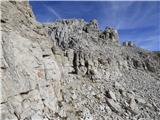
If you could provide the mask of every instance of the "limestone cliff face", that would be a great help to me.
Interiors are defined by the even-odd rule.
[[[1,2],[1,10],[2,14],[1,21],[1,31],[2,35],[1,44],[1,96],[0,103],[1,101],[1,119],[6,120],[117,120],[160,120],[160,114],[160,58],[157,54],[132,46],[124,46],[120,45],[117,31],[112,28],[106,28],[102,33],[99,29],[97,21],[93,20],[88,23],[80,19],[60,20],[50,24],[41,24],[36,21],[28,2]]]

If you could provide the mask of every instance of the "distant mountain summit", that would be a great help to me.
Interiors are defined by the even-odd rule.
[[[151,52],[137,47],[131,42],[127,42],[121,45],[119,41],[119,36],[117,31],[111,27],[107,27],[104,31],[100,31],[97,20],[93,20],[88,23],[81,19],[67,19],[59,20],[49,24],[42,24],[36,21],[35,17],[29,4],[27,1],[18,2],[12,1],[7,1],[5,2],[1,2],[1,11],[2,15],[1,20],[1,31],[2,35],[1,46],[2,50],[1,61],[1,104],[1,116],[3,120],[159,120],[160,116],[160,58],[159,53]]]

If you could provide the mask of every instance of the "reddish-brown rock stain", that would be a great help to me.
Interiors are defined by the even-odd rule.
[[[44,77],[44,70],[43,69],[39,69],[37,73],[38,77],[39,78],[43,79]]]

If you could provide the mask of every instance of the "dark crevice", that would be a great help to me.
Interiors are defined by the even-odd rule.
[[[109,39],[112,39],[112,35],[113,34],[109,33]]]
[[[111,97],[108,90],[107,92],[106,90],[105,95],[106,97],[111,99]]]
[[[75,42],[72,40],[68,43],[69,47],[69,48],[73,48],[75,46]]]
[[[132,60],[133,62],[133,66],[137,69],[139,67],[140,67],[139,61],[138,61],[134,59]]]
[[[32,90],[28,90],[30,91],[22,92],[21,91],[20,95],[26,95]]]
[[[6,21],[1,19],[1,23],[6,23]]]
[[[44,55],[42,55],[43,59],[45,57],[51,56],[47,54]]]
[[[77,74],[78,73],[77,62],[77,53],[74,53],[73,61],[73,65],[74,71],[71,73]]]
[[[1,69],[6,69],[7,67],[2,66]]]
[[[79,68],[81,65],[81,61],[80,63],[81,59],[81,52],[79,52],[78,56],[79,64]]]
[[[55,49],[54,45],[51,49],[52,53],[55,54],[56,49]]]
[[[89,72],[89,65],[88,61],[85,61],[85,66],[87,69],[86,75],[87,74],[88,76]]]
[[[62,101],[58,101],[58,106],[61,108],[63,106]]]
[[[5,101],[3,102],[0,103],[3,104],[8,103]]]
[[[16,116],[18,120],[20,120],[20,116],[14,111],[14,115]]]

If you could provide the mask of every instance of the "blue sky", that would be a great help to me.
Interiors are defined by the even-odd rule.
[[[130,41],[128,40],[134,41],[137,46],[153,51],[160,51],[160,2],[146,1],[147,2],[141,1],[142,2],[130,1],[126,2],[116,1],[87,1],[89,2],[83,1],[75,1],[77,2],[71,1],[72,2],[66,1],[67,2],[61,1],[30,1],[32,8],[37,20],[42,23],[53,22],[57,19],[81,18],[88,22],[93,19],[97,19],[101,30],[104,30],[106,26],[111,26],[117,29],[120,35],[120,40],[121,42],[126,41]]]

